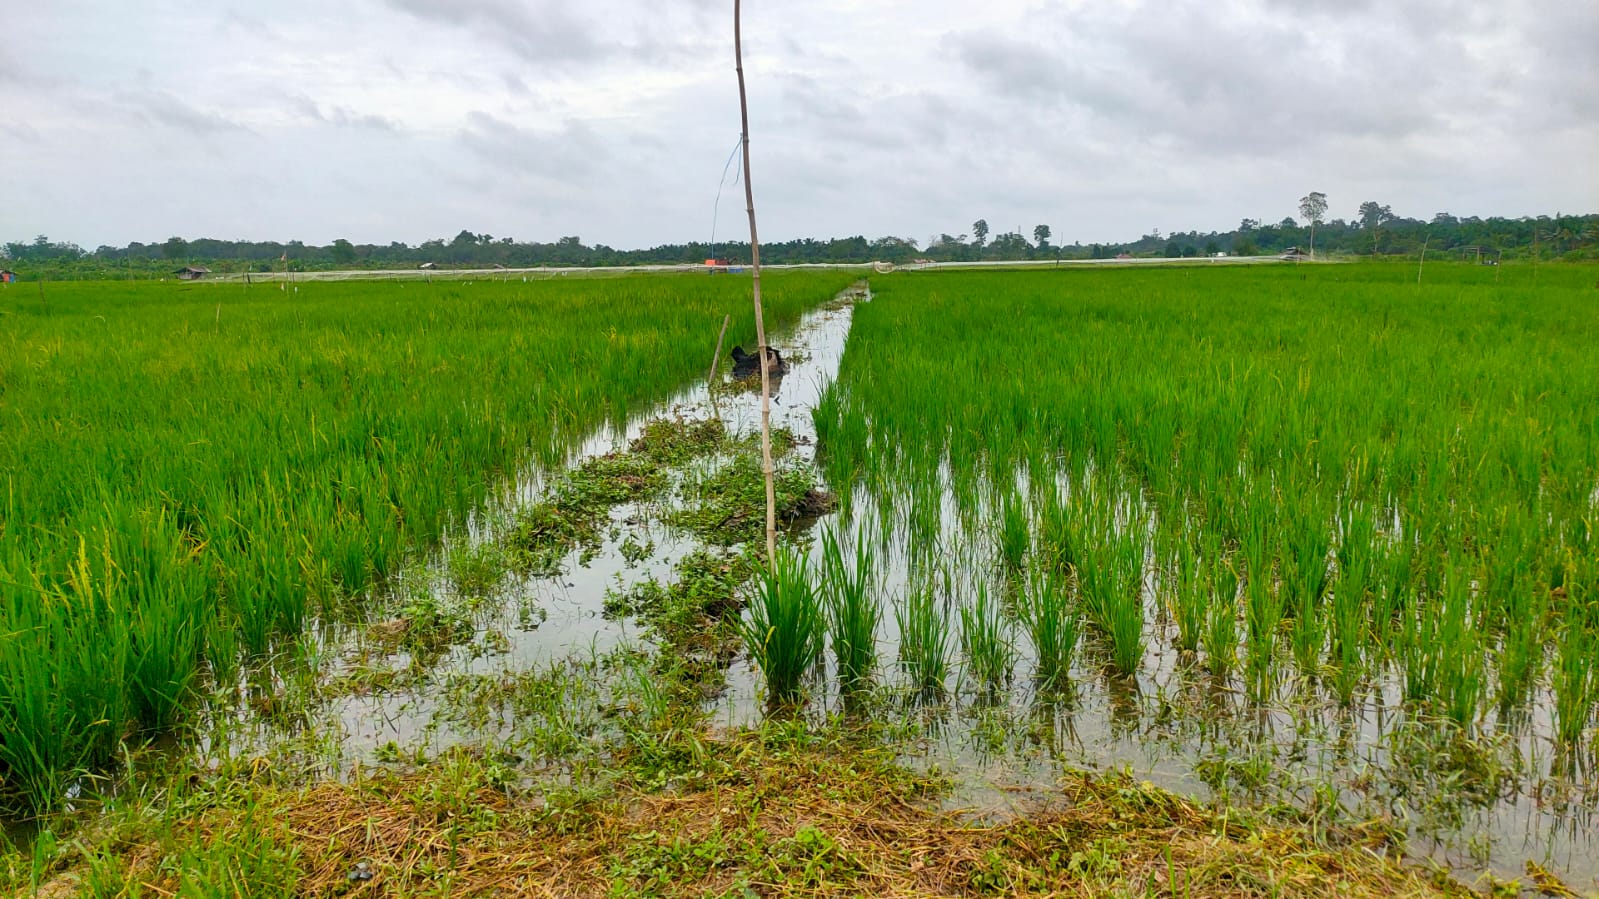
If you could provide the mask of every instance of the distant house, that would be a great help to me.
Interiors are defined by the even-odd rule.
[[[0,269],[0,283],[11,283],[17,281],[18,277],[16,273],[9,270]]]
[[[1311,258],[1309,254],[1303,251],[1298,246],[1289,246],[1280,254],[1280,259],[1294,261]]]
[[[211,272],[206,266],[191,265],[178,269],[174,273],[178,279],[187,281],[198,280]]]
[[[437,264],[432,262],[424,262],[417,267],[421,270],[433,270],[437,269]]]

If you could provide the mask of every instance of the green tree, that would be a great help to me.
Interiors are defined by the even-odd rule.
[[[186,241],[182,237],[173,236],[161,245],[162,256],[168,260],[175,261],[183,259],[187,254],[188,246]]]
[[[1310,255],[1314,257],[1314,246],[1315,228],[1322,220],[1328,207],[1326,196],[1320,192],[1313,191],[1301,198],[1299,207],[1302,215],[1310,222],[1310,234],[1309,247]]]
[[[989,226],[985,219],[978,219],[972,225],[973,243],[977,250],[978,256],[980,257],[989,232]]]
[[[1378,254],[1378,239],[1381,226],[1393,220],[1394,216],[1390,207],[1373,201],[1367,201],[1360,204],[1357,215],[1363,228],[1371,235],[1374,255]]]
[[[1033,230],[1033,234],[1039,249],[1043,250],[1048,249],[1051,235],[1051,230],[1050,226],[1043,224],[1039,224]]]
[[[330,248],[331,255],[335,263],[342,266],[348,266],[354,263],[356,258],[356,250],[352,243],[346,239],[340,238],[334,241]]]

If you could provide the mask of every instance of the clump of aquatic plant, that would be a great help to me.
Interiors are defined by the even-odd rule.
[[[756,590],[740,628],[746,650],[765,680],[769,702],[775,705],[791,705],[801,700],[804,681],[821,660],[825,642],[825,621],[821,603],[812,585],[808,563],[804,555],[783,547],[769,567],[761,569]]]

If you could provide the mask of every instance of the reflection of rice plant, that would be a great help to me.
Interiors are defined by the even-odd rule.
[[[824,620],[820,603],[809,580],[808,564],[803,556],[784,547],[775,557],[771,569],[762,569],[756,594],[749,607],[747,619],[741,622],[740,629],[746,649],[765,678],[769,700],[775,704],[790,704],[799,701],[803,680],[821,659],[824,645]]]
[[[941,602],[930,585],[909,588],[901,604],[895,608],[900,635],[899,659],[916,690],[928,696],[944,692],[948,667],[949,617],[947,604]]]
[[[993,690],[1008,685],[1016,655],[1013,627],[1004,617],[999,603],[992,599],[986,586],[980,584],[974,602],[960,607],[961,637],[968,671],[975,682],[985,689]]]
[[[1077,610],[1072,605],[1063,577],[1041,566],[1030,576],[1021,607],[1021,618],[1031,640],[1036,658],[1035,675],[1041,688],[1048,692],[1066,687],[1068,674],[1080,629]]]
[[[824,596],[826,618],[841,689],[845,694],[866,685],[877,663],[876,633],[881,612],[872,585],[873,559],[872,548],[863,531],[857,534],[853,559],[847,559],[835,533],[830,531],[823,538]]]

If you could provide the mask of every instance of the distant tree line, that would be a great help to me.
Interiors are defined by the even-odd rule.
[[[1428,220],[1396,216],[1386,204],[1363,202],[1351,219],[1320,220],[1326,197],[1314,193],[1300,204],[1317,218],[1301,222],[1290,217],[1273,224],[1246,218],[1231,232],[1151,232],[1131,242],[1053,245],[1050,225],[1034,226],[1030,239],[1018,231],[992,235],[986,220],[977,219],[966,234],[937,234],[923,245],[914,239],[888,236],[870,240],[862,236],[821,240],[806,238],[762,245],[762,261],[774,264],[889,262],[893,263],[1115,258],[1120,255],[1181,257],[1279,254],[1291,247],[1308,248],[1313,225],[1317,256],[1369,256],[1416,255],[1425,244],[1428,252],[1475,258],[1479,252],[1494,259],[1599,260],[1599,215],[1563,215],[1520,218],[1462,217],[1440,212]],[[221,273],[434,267],[460,268],[698,264],[712,258],[739,265],[750,258],[747,242],[665,244],[648,249],[620,250],[601,244],[587,245],[574,235],[550,243],[526,242],[463,230],[451,240],[435,239],[418,244],[356,244],[341,238],[328,245],[172,238],[159,243],[101,246],[92,251],[41,235],[31,242],[9,242],[0,247],[0,267],[14,269],[25,278],[147,278],[164,276],[185,265],[205,265]]]

